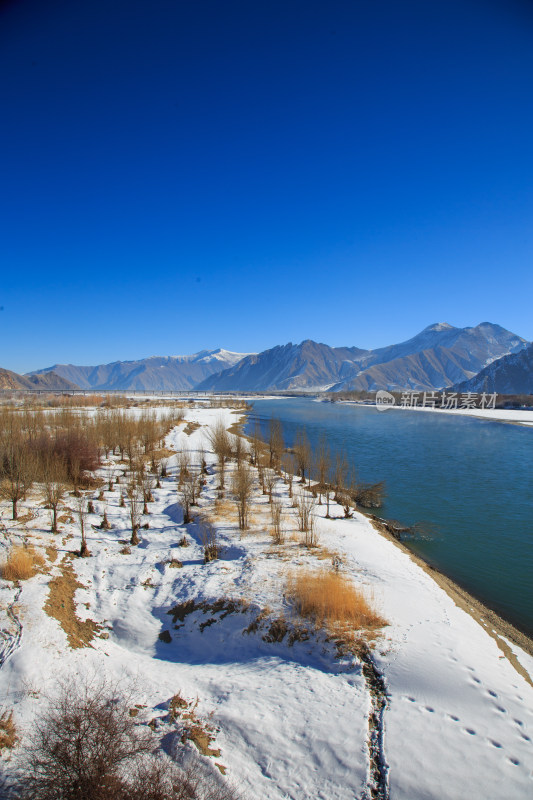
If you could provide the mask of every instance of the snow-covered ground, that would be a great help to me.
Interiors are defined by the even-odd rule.
[[[424,411],[434,413],[457,414],[496,421],[508,422],[525,425],[533,425],[533,410],[517,409],[483,409],[479,408],[469,409],[435,409],[419,407],[414,407],[406,410]],[[406,409],[400,408],[401,411]]]
[[[383,413],[391,411],[402,412],[407,412],[412,411],[439,414],[446,414],[461,415],[490,420],[525,425],[533,425],[533,410],[519,409],[486,409],[477,408],[467,409],[435,408],[419,406],[408,406],[404,407],[397,405],[380,406],[379,412]],[[337,401],[343,404],[350,405],[362,405],[357,401]],[[374,404],[363,404],[372,406]]]
[[[133,688],[140,721],[154,720],[158,736],[179,735],[179,723],[168,721],[168,702],[176,693],[197,704],[195,713],[214,729],[212,747],[220,756],[198,756],[218,780],[230,780],[249,800],[342,800],[369,797],[368,718],[372,702],[362,663],[354,656],[338,657],[334,646],[318,631],[289,643],[289,632],[277,642],[270,625],[283,614],[292,629],[297,624],[285,593],[287,574],[306,565],[329,569],[336,554],[342,571],[365,590],[387,622],[371,653],[377,671],[384,677],[387,696],[383,716],[383,753],[387,784],[381,796],[399,800],[525,799],[533,797],[533,659],[512,643],[511,648],[530,678],[516,671],[493,637],[456,604],[409,555],[381,536],[361,514],[344,521],[340,508],[332,506],[333,521],[325,519],[325,506],[317,506],[320,547],[316,552],[304,549],[290,532],[296,529],[286,485],[280,480],[275,489],[286,507],[286,542],[274,548],[267,530],[270,520],[267,498],[255,490],[252,531],[240,534],[229,502],[217,517],[212,516],[217,485],[214,456],[208,452],[209,473],[199,509],[211,514],[222,548],[220,559],[204,565],[201,523],[184,524],[173,475],[163,480],[150,505],[149,530],[141,530],[141,544],[125,552],[130,534],[127,508],[119,508],[119,492],[107,492],[89,521],[98,525],[105,504],[112,531],[89,530],[90,558],[71,560],[80,584],[75,596],[78,618],[91,619],[103,627],[88,647],[72,649],[58,621],[43,611],[52,577],[58,574],[79,542],[76,524],[64,523],[60,537],[48,534],[49,512],[41,508],[36,519],[28,523],[30,536],[39,547],[55,543],[59,556],[42,573],[23,583],[19,596],[12,584],[0,581],[4,662],[0,670],[0,694],[3,708],[13,708],[18,731],[28,731],[46,693],[52,690],[58,678],[95,674],[118,678]],[[207,426],[222,417],[228,426],[239,418],[229,410],[189,409],[186,417],[202,425],[188,436],[180,424],[167,437],[168,447],[195,451],[208,446]],[[5,611],[9,607],[22,625],[22,637]],[[16,530],[3,507],[3,521],[12,535]],[[187,601],[196,603],[185,613],[180,605]],[[182,561],[182,568],[170,566],[171,559]],[[215,764],[228,770],[224,779]],[[178,546],[184,534],[190,545]]]

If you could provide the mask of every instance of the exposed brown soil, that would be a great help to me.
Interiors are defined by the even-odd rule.
[[[76,614],[75,593],[78,588],[86,588],[77,580],[71,560],[61,563],[61,574],[51,579],[49,586],[49,595],[44,606],[44,611],[51,617],[57,620],[66,634],[70,647],[74,649],[91,646],[92,639],[102,630],[102,626],[89,619],[81,621]]]

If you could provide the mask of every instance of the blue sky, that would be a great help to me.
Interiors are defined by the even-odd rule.
[[[309,338],[335,345],[378,347],[410,337],[432,322],[447,321],[460,327],[491,320],[533,340],[533,11],[526,0],[354,0],[343,2],[180,0],[125,1],[17,0],[0,9],[0,152],[1,366],[22,372],[60,362],[91,364],[215,348],[249,351]]]

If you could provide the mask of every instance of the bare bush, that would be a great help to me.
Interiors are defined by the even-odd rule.
[[[216,535],[216,529],[208,523],[204,523],[202,527],[202,542],[204,550],[204,563],[208,563],[219,558],[219,547]]]
[[[152,753],[156,742],[148,728],[139,726],[130,714],[130,703],[113,688],[102,683],[96,686],[84,685],[80,688],[64,685],[35,723],[30,741],[23,748],[17,782],[11,795],[22,800],[237,800],[237,795],[220,780],[205,775],[194,760],[187,769],[182,769],[164,753]]]

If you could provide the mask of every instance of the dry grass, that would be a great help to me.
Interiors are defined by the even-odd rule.
[[[305,569],[288,575],[288,593],[292,598],[300,615],[312,619],[318,627],[324,627],[332,634],[358,630],[372,630],[388,624],[370,605],[364,594],[353,585],[349,578],[338,572],[322,570],[318,571]]]
[[[40,567],[44,566],[44,560],[42,556],[38,554],[30,547],[17,546],[12,548],[8,555],[7,560],[0,565],[0,571],[1,577],[5,580],[12,581],[25,580],[34,576]]]
[[[49,595],[43,609],[51,617],[55,618],[60,624],[67,636],[70,647],[75,648],[90,647],[93,638],[102,628],[91,619],[81,621],[76,614],[75,593],[78,588],[85,588],[77,579],[71,562],[61,564],[61,574],[50,581],[49,588]]]
[[[0,751],[4,749],[11,749],[14,747],[18,740],[16,733],[16,728],[13,719],[13,711],[0,710]]]
[[[201,427],[203,427],[203,425],[195,421],[188,421],[187,424],[184,429],[184,433],[188,435],[190,435],[200,428]]]

